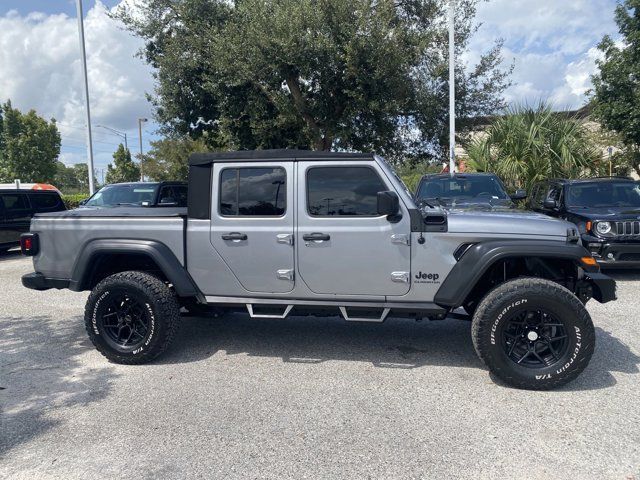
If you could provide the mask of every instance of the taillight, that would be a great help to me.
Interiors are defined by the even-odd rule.
[[[21,235],[20,240],[21,250],[23,255],[29,256],[33,256],[37,254],[39,250],[39,239],[37,233],[26,233]]]

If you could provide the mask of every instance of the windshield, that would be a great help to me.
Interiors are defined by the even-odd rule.
[[[605,182],[581,183],[567,186],[567,190],[566,201],[568,206],[577,207],[640,207],[640,183],[634,182],[610,182]]]
[[[483,175],[481,176],[456,176],[452,178],[446,177],[442,177],[426,178],[421,184],[417,196],[418,199],[436,199],[440,201],[473,202],[490,202],[494,200],[510,200],[506,192],[499,179],[495,176]]]
[[[107,206],[130,205],[150,205],[155,201],[158,185],[107,185],[101,189],[85,203],[85,206]]]

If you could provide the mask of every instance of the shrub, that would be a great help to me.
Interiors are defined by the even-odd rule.
[[[62,195],[62,199],[67,209],[73,209],[78,207],[81,201],[86,199],[90,196],[81,192],[76,194],[72,194]]]

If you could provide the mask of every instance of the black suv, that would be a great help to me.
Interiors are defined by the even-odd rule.
[[[607,177],[571,180],[562,179],[546,181],[536,184],[532,190],[528,205],[530,209],[573,222],[578,226],[583,245],[587,248],[601,265],[616,267],[640,267],[640,183],[630,178]]]
[[[104,207],[127,206],[135,206],[154,207],[156,206],[187,207],[187,184],[184,182],[132,182],[126,183],[109,184],[103,187],[91,197],[81,203],[81,207]]]
[[[446,174],[428,174],[423,176],[418,185],[415,196],[417,203],[424,202],[431,204],[438,204],[447,209],[484,209],[495,210],[515,208],[514,200],[524,200],[528,194],[523,190],[517,190],[513,196],[507,194],[504,184],[494,173],[456,173],[452,176],[447,172]]]
[[[0,186],[0,253],[3,253],[9,249],[20,244],[20,235],[29,231],[31,219],[35,213],[62,211],[66,209],[58,191],[54,189],[42,189],[34,190],[29,187],[19,188],[12,186]],[[49,188],[48,185],[40,185],[36,188]]]

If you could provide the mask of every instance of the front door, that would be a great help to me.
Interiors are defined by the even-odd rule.
[[[213,171],[213,203],[210,238],[213,248],[218,252],[240,283],[248,292],[267,293],[286,293],[294,288],[294,207],[292,181],[293,164],[289,162],[240,162],[234,163],[215,164]]]
[[[297,231],[298,265],[301,280],[315,293],[337,295],[404,295],[410,290],[410,222],[407,208],[401,203],[401,218],[390,219],[377,213],[377,195],[378,191],[393,190],[392,185],[384,173],[375,162],[355,162],[351,164],[344,162],[298,162],[298,227]]]

